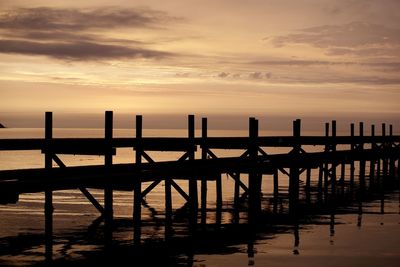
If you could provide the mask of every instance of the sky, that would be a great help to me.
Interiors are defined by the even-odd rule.
[[[194,114],[224,116],[319,117],[359,117],[397,120],[400,111],[400,0],[199,0],[136,0],[132,1],[114,0],[78,1],[30,0],[0,0],[0,120],[13,124],[13,118],[28,118],[27,114],[41,114],[45,111],[53,111],[59,114],[102,114],[106,109],[121,114]]]

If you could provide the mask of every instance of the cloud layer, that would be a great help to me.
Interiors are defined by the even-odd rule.
[[[159,29],[161,25],[165,25],[178,19],[167,15],[165,12],[157,11],[148,8],[122,9],[111,7],[106,7],[87,10],[52,8],[44,7],[42,8],[20,8],[0,13],[0,33],[3,38],[0,42],[0,53],[12,53],[47,56],[60,59],[77,60],[90,60],[124,58],[143,58],[158,59],[172,55],[172,53],[158,51],[150,48],[143,42],[133,39],[109,38],[106,33],[111,30],[120,29],[132,30],[145,28],[150,30]]]
[[[387,27],[383,25],[360,22],[353,22],[348,24],[338,25],[327,25],[302,29],[294,33],[283,36],[278,36],[268,39],[277,47],[281,47],[294,44],[304,44],[320,48],[326,49],[326,54],[335,56],[342,55],[369,56],[391,56],[395,55],[400,56],[400,29]]]

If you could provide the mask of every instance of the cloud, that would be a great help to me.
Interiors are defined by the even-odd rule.
[[[5,29],[24,30],[28,29],[33,30],[81,30],[95,28],[100,28],[105,29],[119,27],[152,27],[161,25],[163,23],[179,19],[167,15],[165,12],[157,11],[146,8],[134,8],[124,9],[113,7],[103,7],[95,9],[80,10],[76,9],[67,9],[57,8],[41,7],[39,8],[20,8],[4,12],[0,18],[0,28]]]
[[[313,60],[259,60],[257,61],[253,61],[249,63],[252,64],[262,65],[273,66],[300,66],[319,65],[327,65],[332,64],[334,63],[329,61]]]
[[[230,73],[222,72],[218,74],[218,77],[223,78],[227,77],[231,74]]]
[[[185,78],[190,77],[190,73],[189,72],[186,72],[182,73],[176,73],[175,75],[176,77]]]
[[[14,40],[0,40],[0,53],[14,53],[30,55],[42,55],[56,58],[72,60],[90,60],[114,58],[161,58],[173,55],[165,52],[149,50],[138,48],[125,47],[116,45],[108,45],[86,42],[80,42],[64,43],[60,42],[44,43],[28,41]]]
[[[400,48],[400,29],[396,28],[390,28],[383,25],[360,22],[353,22],[348,24],[338,25],[327,25],[302,29],[294,33],[282,36],[277,36],[265,39],[273,43],[277,47],[281,47],[296,44],[304,44],[320,48],[326,49],[326,54],[331,55],[341,55],[350,54],[362,56],[366,55],[370,56],[393,55],[393,50],[399,52]]]
[[[259,60],[249,62],[250,65],[257,65],[267,67],[300,67],[337,66],[365,66],[374,68],[378,69],[399,71],[400,67],[400,62],[398,61],[387,62],[383,61],[368,62],[356,61],[338,61],[316,60]],[[338,48],[332,51],[333,55],[348,55],[353,53],[357,53],[359,55],[367,55],[358,50],[358,52],[353,49],[347,48]],[[362,52],[368,53],[368,51],[364,51]]]
[[[261,79],[262,77],[262,73],[260,72],[252,72],[254,73],[250,73],[249,76],[250,79]]]
[[[101,59],[134,58],[159,59],[169,57],[174,54],[148,48],[149,43],[132,39],[110,38],[107,34],[110,30],[117,31],[121,29],[143,28],[149,30],[158,30],[171,22],[180,20],[163,12],[145,8],[133,8],[125,9],[113,7],[104,7],[93,9],[69,9],[42,7],[40,8],[18,8],[0,13],[0,33],[3,38],[0,41],[0,53],[13,53],[46,56],[59,59],[76,60],[94,60]]]
[[[341,25],[327,25],[303,29],[299,33],[286,35],[287,36],[279,36],[272,39],[272,42],[277,46],[282,46],[290,44],[308,44],[317,47],[325,48],[328,47],[356,47],[370,45],[400,45],[400,29],[396,29],[388,28],[382,25],[359,22],[352,22],[352,23]]]

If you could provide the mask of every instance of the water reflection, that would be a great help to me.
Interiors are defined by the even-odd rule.
[[[106,256],[114,259],[113,265],[120,263],[133,265],[135,262],[145,260],[149,266],[206,266],[206,263],[199,263],[199,259],[208,255],[242,255],[247,257],[247,266],[255,266],[258,246],[267,240],[274,240],[285,234],[290,235],[290,240],[286,247],[287,253],[301,257],[304,252],[304,240],[300,248],[302,229],[307,226],[324,225],[329,229],[329,244],[335,246],[335,227],[340,221],[341,215],[347,214],[356,215],[356,224],[360,231],[363,223],[363,214],[371,212],[372,207],[376,208],[375,212],[384,215],[387,210],[386,204],[393,203],[393,196],[398,193],[398,211],[400,214],[400,195],[398,191],[382,191],[369,192],[365,195],[352,200],[347,196],[336,196],[334,205],[326,202],[310,201],[300,202],[295,216],[289,213],[287,200],[280,193],[280,199],[274,199],[272,195],[265,194],[262,199],[264,212],[258,216],[257,225],[247,225],[246,220],[246,202],[236,203],[226,201],[221,208],[207,209],[207,218],[205,224],[200,224],[193,234],[189,234],[187,222],[188,218],[188,207],[184,206],[173,211],[171,218],[171,225],[167,225],[163,212],[158,211],[147,202],[142,203],[150,215],[143,223],[143,242],[139,248],[131,245],[132,229],[132,219],[116,219],[113,226],[116,238],[110,251],[103,250],[103,229],[102,218],[98,218],[87,228],[58,233],[54,240],[54,258],[53,265],[75,265],[82,266],[91,264],[104,263]],[[18,236],[11,236],[0,238],[0,260],[3,256],[16,255],[29,260],[38,265],[42,264],[44,248],[43,243],[43,235],[37,234],[22,234]],[[311,195],[312,200],[318,199],[315,195]],[[1,266],[8,263],[0,261]],[[19,244],[12,247],[8,244]]]

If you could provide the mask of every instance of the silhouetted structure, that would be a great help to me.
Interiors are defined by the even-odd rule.
[[[207,181],[216,181],[216,205],[217,215],[216,224],[221,221],[222,191],[221,175],[226,174],[235,180],[234,203],[237,208],[241,200],[248,197],[248,224],[257,225],[258,217],[262,212],[262,182],[266,175],[273,175],[273,191],[274,213],[277,209],[281,193],[279,189],[279,173],[289,176],[289,214],[296,217],[300,210],[301,194],[300,177],[305,173],[305,203],[311,205],[313,193],[317,195],[316,202],[328,202],[335,203],[336,194],[344,194],[346,188],[352,195],[355,188],[355,165],[359,168],[359,192],[364,192],[366,185],[366,162],[370,163],[369,188],[373,185],[382,186],[391,177],[399,176],[400,136],[394,136],[390,125],[390,134],[386,135],[386,125],[382,123],[382,136],[376,136],[374,125],[370,136],[365,136],[363,122],[359,126],[359,135],[355,136],[354,123],[350,128],[351,136],[336,136],[336,120],[326,124],[325,136],[301,136],[301,123],[300,119],[293,121],[293,136],[259,136],[258,119],[249,118],[249,137],[208,137],[207,132],[207,118],[202,119],[202,137],[195,137],[195,119],[193,115],[188,116],[188,136],[179,138],[163,137],[146,138],[142,134],[142,116],[136,116],[136,138],[113,138],[113,112],[107,111],[105,115],[105,138],[53,138],[52,113],[48,111],[45,116],[45,139],[0,139],[0,150],[41,150],[45,158],[45,168],[0,171],[0,203],[16,203],[19,194],[31,192],[45,192],[45,212],[46,252],[51,259],[52,249],[53,210],[52,196],[53,190],[80,189],[96,208],[104,219],[106,245],[112,241],[113,203],[113,190],[126,190],[134,192],[133,201],[134,242],[140,245],[141,235],[141,208],[144,197],[163,181],[165,182],[165,232],[166,238],[172,235],[172,187],[187,201],[189,212],[189,230],[195,231],[198,220],[198,180],[201,187],[201,224],[206,223]],[[68,167],[56,156],[60,154],[89,155],[104,155],[104,165]],[[135,162],[127,164],[113,164],[112,160],[117,148],[128,147],[135,150]],[[147,153],[149,151],[174,151],[184,153],[179,159],[174,161],[155,162]],[[246,151],[240,156],[218,158],[212,149],[242,150]],[[104,207],[99,203],[86,188],[97,188],[104,189]],[[289,153],[277,154],[269,154],[264,151],[265,147],[287,147],[292,149]],[[306,152],[302,146],[323,146],[324,152]],[[318,170],[318,187],[312,187],[311,182],[312,170]],[[188,194],[174,180],[187,180],[189,184]],[[241,180],[241,174],[248,174],[248,187]],[[195,159],[195,151],[201,148],[201,159]],[[346,165],[350,166],[349,181],[346,181]],[[152,182],[144,191],[142,186],[144,182]],[[338,181],[336,170],[340,165],[341,171]],[[298,253],[298,241],[295,245],[294,254]],[[53,169],[53,161],[60,167]],[[346,146],[350,149],[337,149]]]

